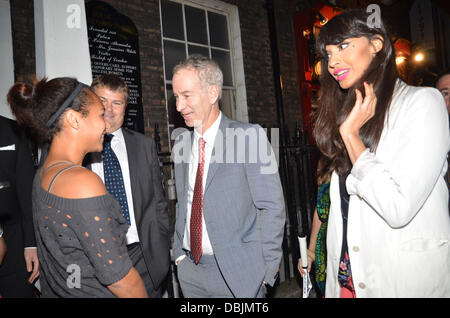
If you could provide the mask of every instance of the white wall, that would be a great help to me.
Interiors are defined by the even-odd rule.
[[[11,113],[9,105],[7,103],[6,96],[9,89],[14,83],[14,74],[13,55],[12,40],[11,27],[10,6],[8,0],[0,0],[0,71],[0,115],[9,118],[14,119],[14,117]]]
[[[36,54],[36,74],[38,78],[46,77],[50,79],[64,76],[75,77],[81,82],[90,85],[92,81],[92,74],[90,60],[85,9],[84,0],[34,0],[35,24]]]

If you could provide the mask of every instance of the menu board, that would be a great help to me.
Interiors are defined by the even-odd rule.
[[[142,100],[142,92],[140,72],[139,40],[137,29],[133,22],[127,17],[121,14],[108,4],[101,1],[92,1],[85,4],[86,9],[87,23],[92,72],[94,80],[98,75],[105,74],[115,74],[122,78],[128,86],[129,90],[128,106],[127,107],[123,126],[139,132],[144,133],[144,126]]]

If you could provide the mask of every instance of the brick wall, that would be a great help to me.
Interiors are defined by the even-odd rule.
[[[285,122],[289,130],[290,136],[293,137],[296,124],[302,127],[302,118],[300,92],[299,83],[300,83],[298,70],[296,44],[295,40],[293,22],[293,17],[295,13],[295,9],[292,5],[293,1],[289,0],[276,0],[275,3],[278,47],[283,90],[282,89],[284,109]]]
[[[265,0],[240,1],[236,0],[226,0],[225,2],[238,6],[243,55],[249,121],[255,123],[257,123],[264,127],[272,127],[277,126],[277,116],[274,90],[272,60],[270,45],[268,19],[267,11],[265,8]]]
[[[267,127],[278,127],[272,60],[268,20],[268,13],[266,7],[266,0],[251,0],[247,1],[229,0],[222,1],[238,6],[241,28],[241,34],[244,62],[244,67],[246,87],[249,121]],[[277,38],[280,63],[280,71],[283,83],[283,97],[285,121],[292,130],[296,121],[301,121],[301,110],[298,83],[295,41],[293,33],[292,20],[292,5],[290,0],[275,0]]]

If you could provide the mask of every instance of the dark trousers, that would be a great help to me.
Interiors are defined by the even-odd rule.
[[[28,281],[30,274],[25,269],[22,271],[17,271],[6,275],[0,276],[0,295],[5,298],[31,298],[35,297],[34,294],[32,285]]]
[[[128,246],[128,253],[135,269],[137,270],[143,281],[147,291],[149,298],[161,298],[163,291],[161,286],[157,289],[155,288],[150,276],[142,251],[142,245],[139,243],[135,243]]]
[[[33,288],[31,284],[27,282],[31,274],[27,272],[26,267],[22,237],[22,232],[20,226],[14,223],[15,224],[4,224],[5,236],[5,240],[7,247],[7,252],[3,261],[0,267],[0,295],[5,298],[27,298],[34,297]]]

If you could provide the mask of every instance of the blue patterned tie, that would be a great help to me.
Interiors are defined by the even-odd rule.
[[[103,159],[104,179],[106,188],[109,193],[118,201],[121,207],[122,213],[128,224],[130,225],[130,219],[127,200],[123,178],[121,167],[117,157],[111,147],[111,140],[115,135],[109,134],[105,135],[105,139],[103,153],[104,154]]]

